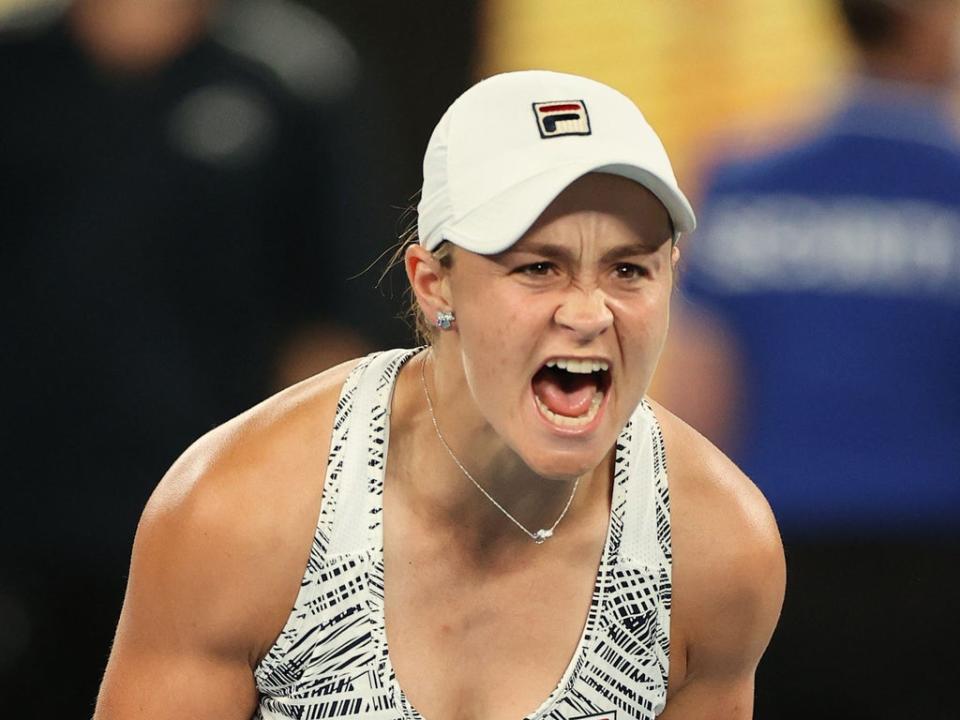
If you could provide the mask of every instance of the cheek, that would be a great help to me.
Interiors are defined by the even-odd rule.
[[[640,363],[645,367],[652,368],[656,364],[665,341],[669,320],[669,290],[653,290],[619,305],[615,312],[618,318],[618,334],[623,345],[623,350],[634,363]]]
[[[498,355],[498,349],[509,343],[513,335],[512,330],[522,318],[518,307],[500,294],[487,292],[474,297],[484,298],[483,302],[471,299],[457,313],[461,344],[468,355]]]
[[[463,289],[456,305],[458,319],[464,319],[460,324],[461,341],[466,351],[504,354],[508,348],[515,352],[530,343],[534,328],[543,324],[543,317],[549,318],[549,309],[543,299],[526,291],[503,277],[485,281],[473,283]]]
[[[488,287],[472,296],[483,300],[467,300],[457,312],[459,340],[463,365],[468,385],[478,404],[484,406],[488,400],[515,392],[515,383],[507,382],[512,378],[525,377],[527,364],[532,353],[531,349],[538,335],[533,326],[535,313],[531,307],[514,293],[503,291],[493,291]]]

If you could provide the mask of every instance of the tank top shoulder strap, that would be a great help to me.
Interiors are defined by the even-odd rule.
[[[364,358],[350,374],[344,383],[338,403],[334,422],[320,513],[313,551],[324,556],[361,552],[378,546],[382,509],[382,497],[387,445],[388,422],[393,390],[400,368],[417,350],[402,349],[374,353]]]
[[[615,480],[625,484],[623,517],[629,520],[624,525],[618,554],[622,557],[652,567],[663,567],[669,571],[671,559],[669,496],[665,448],[660,425],[649,403],[643,399],[618,441],[625,451],[617,454],[630,466],[615,468]]]

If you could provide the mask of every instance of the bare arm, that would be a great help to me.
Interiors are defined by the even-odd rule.
[[[348,368],[342,366],[289,390],[203,438],[174,465],[149,502],[138,529],[124,605],[97,705],[95,720],[154,720],[192,718],[250,719],[258,701],[253,670],[279,634],[293,606],[307,559],[321,497],[327,447],[318,439],[329,438],[337,395]]]
[[[719,589],[714,598],[705,598],[700,609],[702,625],[689,636],[684,660],[685,676],[678,690],[671,696],[661,717],[665,720],[696,720],[700,719],[733,720],[747,720],[753,717],[754,677],[757,666],[774,630],[781,608],[785,575],[782,551],[768,546],[737,561],[751,567],[730,568],[729,587]]]
[[[691,429],[672,416],[663,423],[671,467],[672,526],[674,533],[674,599],[671,622],[671,664],[668,702],[661,717],[667,720],[747,720],[752,717],[755,672],[779,618],[785,587],[785,567],[783,551],[774,519],[767,503],[755,486],[725,457]]]
[[[210,515],[213,510],[205,500],[192,497],[179,503],[160,500],[155,496],[142,519],[135,545],[126,597],[97,707],[96,719],[202,717],[251,718],[257,700],[250,663],[253,652],[252,627],[242,608],[231,600],[230,591],[241,597],[243,580],[236,576],[234,558],[221,528],[207,529],[201,517]]]

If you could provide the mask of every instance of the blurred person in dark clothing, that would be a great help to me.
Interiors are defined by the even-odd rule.
[[[230,3],[218,8],[212,0],[79,0],[65,9],[0,26],[0,256],[4,395],[0,426],[5,513],[0,528],[0,688],[6,693],[39,698],[40,715],[90,713],[122,597],[129,548],[137,518],[152,487],[186,442],[284,385],[368,349],[388,328],[370,325],[372,292],[351,289],[346,278],[363,270],[356,258],[375,259],[377,248],[363,246],[382,234],[357,225],[372,181],[363,175],[356,134],[358,59],[337,30],[305,9],[273,1]]]
[[[952,699],[957,677],[953,649],[960,639],[956,613],[960,599],[960,362],[960,148],[947,107],[958,77],[960,4],[954,0],[842,0],[838,4],[859,58],[859,72],[838,112],[801,142],[759,158],[721,163],[711,176],[703,209],[703,231],[690,246],[680,312],[664,362],[659,398],[731,453],[769,498],[783,532],[791,580],[780,628],[758,682],[758,717],[828,717],[848,718],[956,717]]]

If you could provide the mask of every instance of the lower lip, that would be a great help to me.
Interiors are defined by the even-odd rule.
[[[543,423],[547,425],[554,433],[568,437],[574,437],[584,435],[593,432],[600,424],[605,413],[606,406],[609,400],[611,388],[608,386],[604,392],[602,399],[594,417],[586,424],[577,426],[557,425],[543,414],[538,404],[536,396],[532,388],[530,388],[531,396],[531,403],[537,415]]]

